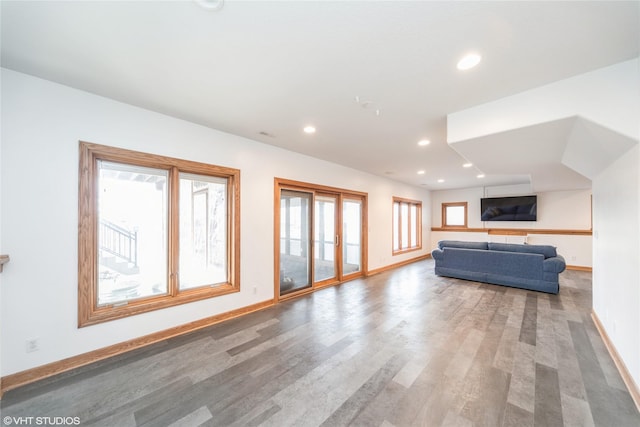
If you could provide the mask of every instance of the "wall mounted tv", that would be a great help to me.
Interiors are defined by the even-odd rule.
[[[529,196],[510,197],[484,198],[481,199],[481,221],[537,221],[537,195],[531,195]]]

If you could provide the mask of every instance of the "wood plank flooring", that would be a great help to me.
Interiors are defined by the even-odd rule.
[[[559,296],[434,276],[432,260],[425,260],[385,273],[330,288],[236,319],[5,393],[1,403],[2,417],[78,417],[82,426],[386,426],[640,426],[640,416],[591,319],[591,273],[568,271],[562,274]]]

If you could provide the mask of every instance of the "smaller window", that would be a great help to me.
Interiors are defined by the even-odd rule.
[[[393,254],[397,254],[420,249],[422,248],[422,203],[419,201],[408,200],[393,197]]]
[[[442,203],[442,228],[467,228],[467,202],[457,202],[453,203]]]

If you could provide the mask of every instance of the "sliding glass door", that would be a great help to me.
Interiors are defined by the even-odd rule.
[[[342,219],[342,236],[343,240],[342,249],[342,271],[344,276],[360,273],[362,269],[362,199],[356,199],[348,198],[343,200]]]
[[[336,261],[337,257],[336,250],[338,246],[336,226],[337,202],[337,196],[317,194],[315,198],[314,209],[314,275],[313,280],[315,283],[335,280],[337,274]]]
[[[309,237],[311,220],[311,212],[312,194],[298,191],[282,190],[280,202],[280,294],[291,292],[310,287],[312,282],[311,271],[311,241]]]
[[[364,248],[363,218],[366,195],[327,191],[326,187],[305,186],[280,183],[276,180],[276,196],[278,200],[276,215],[277,248],[276,253],[276,294],[280,297],[334,284],[363,274]]]

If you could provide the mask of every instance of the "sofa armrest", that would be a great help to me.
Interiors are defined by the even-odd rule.
[[[557,256],[548,258],[543,261],[543,271],[548,272],[556,273],[560,273],[564,271],[566,267],[565,259],[559,255]]]
[[[437,248],[433,250],[432,249],[431,255],[432,253],[432,258],[435,260],[440,260],[440,261],[444,259],[444,251],[441,249]]]

